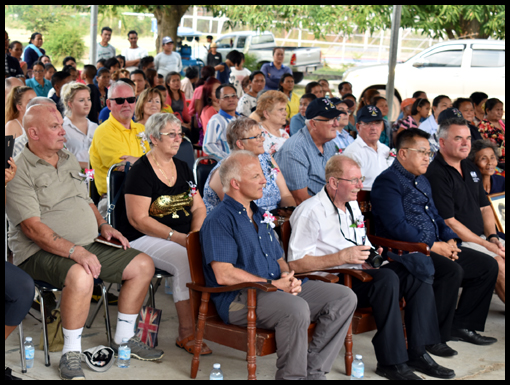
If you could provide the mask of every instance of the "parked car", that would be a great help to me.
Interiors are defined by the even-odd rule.
[[[483,91],[491,97],[495,97],[505,102],[505,41],[475,39],[477,40],[455,40],[439,43],[423,51],[404,62],[397,64],[395,71],[395,97],[398,105],[393,111],[392,118],[395,119],[400,109],[399,104],[403,99],[411,97],[415,91],[421,90],[426,92],[430,100],[441,94],[446,94],[453,100],[459,97],[469,97],[474,91]],[[385,90],[388,77],[388,64],[351,68],[344,73],[343,80],[351,83],[356,97],[361,97],[366,90],[372,88]]]
[[[257,62],[259,69],[263,64],[273,62],[273,50],[276,44],[274,35],[270,32],[242,31],[226,34],[221,36],[215,41],[218,50],[222,55],[224,59],[229,52],[235,49],[246,54],[252,54],[257,58]],[[310,73],[322,67],[322,56],[320,48],[308,47],[282,47],[285,51],[284,65],[289,66],[293,72],[295,83],[302,81],[305,73]],[[206,56],[201,59],[206,63]]]

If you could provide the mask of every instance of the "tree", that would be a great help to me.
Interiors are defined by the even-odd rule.
[[[383,30],[391,28],[392,5],[265,5],[216,5],[208,6],[216,16],[225,15],[231,19],[229,26],[246,25],[263,30],[299,28],[306,28],[312,32],[318,37],[326,33],[337,33],[341,31],[347,34],[351,34],[356,26],[358,32]],[[464,37],[473,38],[505,38],[505,5],[403,5],[401,27],[406,28],[422,29],[424,34],[435,38],[439,37],[452,39]]]

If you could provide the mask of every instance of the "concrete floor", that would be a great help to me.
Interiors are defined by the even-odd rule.
[[[105,373],[92,372],[83,362],[83,369],[87,380],[134,379],[153,380],[184,380],[189,379],[192,355],[174,346],[177,335],[177,316],[171,295],[165,294],[163,285],[156,295],[156,306],[163,309],[158,348],[164,349],[165,355],[160,362],[147,362],[131,359],[131,368],[121,369],[115,366]],[[478,346],[461,342],[449,342],[450,346],[458,351],[459,355],[453,358],[432,357],[440,364],[456,371],[456,379],[475,380],[505,380],[505,306],[494,294],[484,335],[496,337],[499,341],[491,346]],[[44,353],[36,347],[34,368],[28,370],[26,374],[21,375],[19,349],[19,337],[16,329],[5,343],[5,365],[13,369],[14,374],[24,379],[59,380],[58,365],[61,353],[50,353],[51,367],[44,367]],[[212,343],[208,343],[214,354],[201,358],[197,380],[207,380],[214,363],[220,363],[226,380],[242,380],[247,378],[247,367],[244,353]],[[385,380],[375,373],[376,363],[371,340],[375,332],[353,336],[354,354],[362,354],[365,365],[365,378],[372,380]],[[82,343],[83,350],[107,343],[102,310],[90,329],[84,329]],[[274,380],[276,355],[257,358],[257,379]],[[41,324],[29,315],[23,320],[24,336],[31,336],[38,343],[41,332]],[[328,375],[329,380],[335,379],[346,380],[350,378],[345,375],[343,348]],[[110,315],[112,323],[112,332],[115,332],[117,312],[116,306],[110,306]],[[40,313],[31,309],[32,314],[39,319]],[[426,379],[433,379],[423,375],[416,373]]]

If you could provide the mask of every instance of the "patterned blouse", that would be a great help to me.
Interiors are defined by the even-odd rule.
[[[281,193],[276,183],[277,173],[280,172],[273,164],[271,160],[271,155],[265,153],[258,156],[263,172],[267,182],[266,186],[263,190],[263,197],[255,201],[258,207],[264,210],[272,210],[278,207],[281,200]],[[209,185],[211,176],[221,165],[222,161],[220,161],[210,173],[205,184],[203,198],[208,214],[221,202],[217,194]]]
[[[484,139],[488,139],[492,142],[500,147],[499,162],[501,163],[505,163],[505,126],[504,122],[500,119],[499,123],[502,129],[496,127],[489,121],[485,119],[479,123],[478,128],[480,133]]]
[[[288,133],[283,129],[279,129],[281,137],[278,137],[272,134],[261,124],[259,124],[260,129],[261,128],[262,132],[265,137],[264,144],[264,149],[266,153],[273,155],[282,147],[286,140],[290,137]]]

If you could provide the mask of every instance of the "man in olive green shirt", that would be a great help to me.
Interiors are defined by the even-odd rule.
[[[14,263],[37,280],[45,281],[62,289],[61,312],[64,335],[64,346],[59,368],[61,379],[84,379],[81,367],[81,335],[89,310],[94,278],[100,278],[109,282],[123,283],[118,305],[119,313],[116,333],[111,347],[116,351],[123,338],[129,339],[132,355],[145,360],[161,359],[163,351],[149,348],[134,336],[134,323],[141,307],[154,272],[154,265],[150,256],[130,248],[128,240],[105,222],[87,195],[85,184],[80,176],[80,166],[74,155],[63,149],[65,131],[62,126],[63,120],[54,105],[36,105],[27,110],[23,122],[29,142],[16,158],[17,173],[6,189],[7,200],[6,209],[10,225],[9,236],[9,245],[14,255]],[[108,240],[118,240],[123,247],[117,248],[94,242],[99,232]]]

